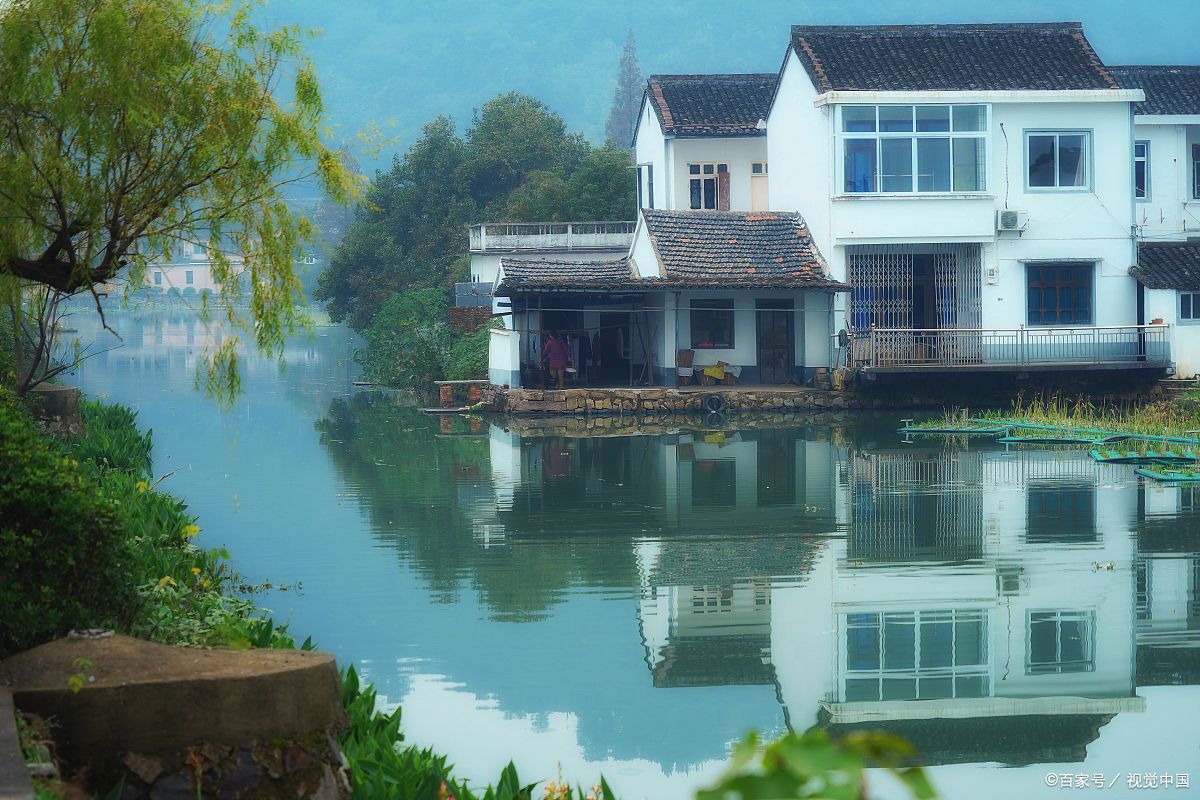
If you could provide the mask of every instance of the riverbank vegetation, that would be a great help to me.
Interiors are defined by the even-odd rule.
[[[475,380],[487,377],[490,324],[473,331],[452,330],[447,321],[449,306],[445,293],[438,289],[420,289],[392,295],[363,334],[369,345],[356,351],[355,359],[363,369],[363,379],[387,386],[429,390],[437,380]]]
[[[1077,435],[1088,434],[1089,438],[1121,436],[1150,440],[1200,441],[1200,404],[1190,397],[1146,403],[1129,402],[1121,403],[1096,402],[1086,397],[1068,399],[1058,395],[1046,396],[1039,395],[1029,399],[1018,397],[1008,410],[972,410],[965,408],[949,409],[938,417],[913,424],[910,429],[931,431],[956,429],[966,432],[1010,428],[1021,429],[1022,437],[1056,437],[1066,433]]]

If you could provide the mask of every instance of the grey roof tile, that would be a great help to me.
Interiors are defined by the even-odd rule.
[[[766,132],[757,128],[757,123],[767,116],[778,75],[769,74],[651,75],[647,82],[646,94],[665,133],[678,137],[758,136]]]
[[[1174,243],[1139,243],[1138,252],[1138,264],[1131,269],[1130,273],[1148,289],[1171,289],[1187,291],[1200,291],[1200,240]]]
[[[1200,115],[1200,66],[1116,66],[1108,68],[1123,88],[1144,89],[1146,96],[1146,101],[1135,105],[1135,113],[1146,115]]]
[[[958,90],[962,91],[1115,89],[1119,88],[1084,36],[1080,22],[1059,23],[865,26],[793,26],[791,45],[819,91]]]

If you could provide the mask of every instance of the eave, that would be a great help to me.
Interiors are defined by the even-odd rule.
[[[1140,89],[1085,89],[1083,90],[899,90],[879,91],[835,90],[820,94],[812,101],[815,107],[843,104],[910,104],[933,103],[989,103],[993,104],[1040,103],[1132,103],[1145,101],[1145,92]]]

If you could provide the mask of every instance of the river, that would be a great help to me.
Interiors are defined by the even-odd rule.
[[[661,420],[645,426],[429,417],[392,395],[353,388],[355,337],[337,326],[290,339],[281,365],[247,353],[242,365],[244,393],[228,413],[194,388],[196,359],[221,332],[185,312],[109,312],[117,343],[83,310],[71,318],[82,340],[121,346],[85,362],[73,378],[86,393],[131,405],[154,434],[154,469],[201,520],[200,545],[228,547],[234,567],[249,581],[288,586],[258,600],[374,683],[390,705],[401,704],[407,741],[447,752],[459,772],[477,781],[493,780],[511,756],[525,781],[562,777],[592,784],[602,772],[623,798],[682,799],[718,774],[733,742],[751,728],[770,736],[819,724],[836,731],[881,727],[914,741],[946,798],[1054,797],[1062,780],[1114,783],[1104,796],[1132,793],[1129,774],[1200,778],[1200,490],[1150,485],[1125,466],[1098,465],[1079,450],[1010,450],[991,442],[903,441],[895,415]]]

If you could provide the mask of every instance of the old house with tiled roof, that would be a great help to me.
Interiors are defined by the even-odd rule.
[[[588,345],[631,383],[669,385],[714,362],[755,383],[808,382],[817,371],[847,366],[867,381],[915,374],[988,373],[1028,379],[1031,373],[1097,372],[1154,379],[1166,373],[1200,371],[1200,337],[1200,296],[1183,285],[1160,288],[1164,276],[1198,252],[1189,247],[1166,252],[1156,244],[1200,235],[1200,67],[1108,67],[1076,23],[793,27],[780,70],[774,74],[654,75],[648,80],[633,146],[639,211],[628,250],[562,264],[553,254],[516,254],[495,265],[496,309],[509,320],[496,380],[538,367],[540,340],[550,328],[614,331]],[[621,377],[602,369],[597,380],[616,381]]]
[[[1139,243],[1137,265],[1132,272],[1139,282],[1139,307],[1144,321],[1160,320],[1168,326],[1177,375],[1190,376],[1200,373],[1200,66],[1116,66],[1109,70],[1123,87],[1144,91],[1145,101],[1134,105],[1134,223]]]

